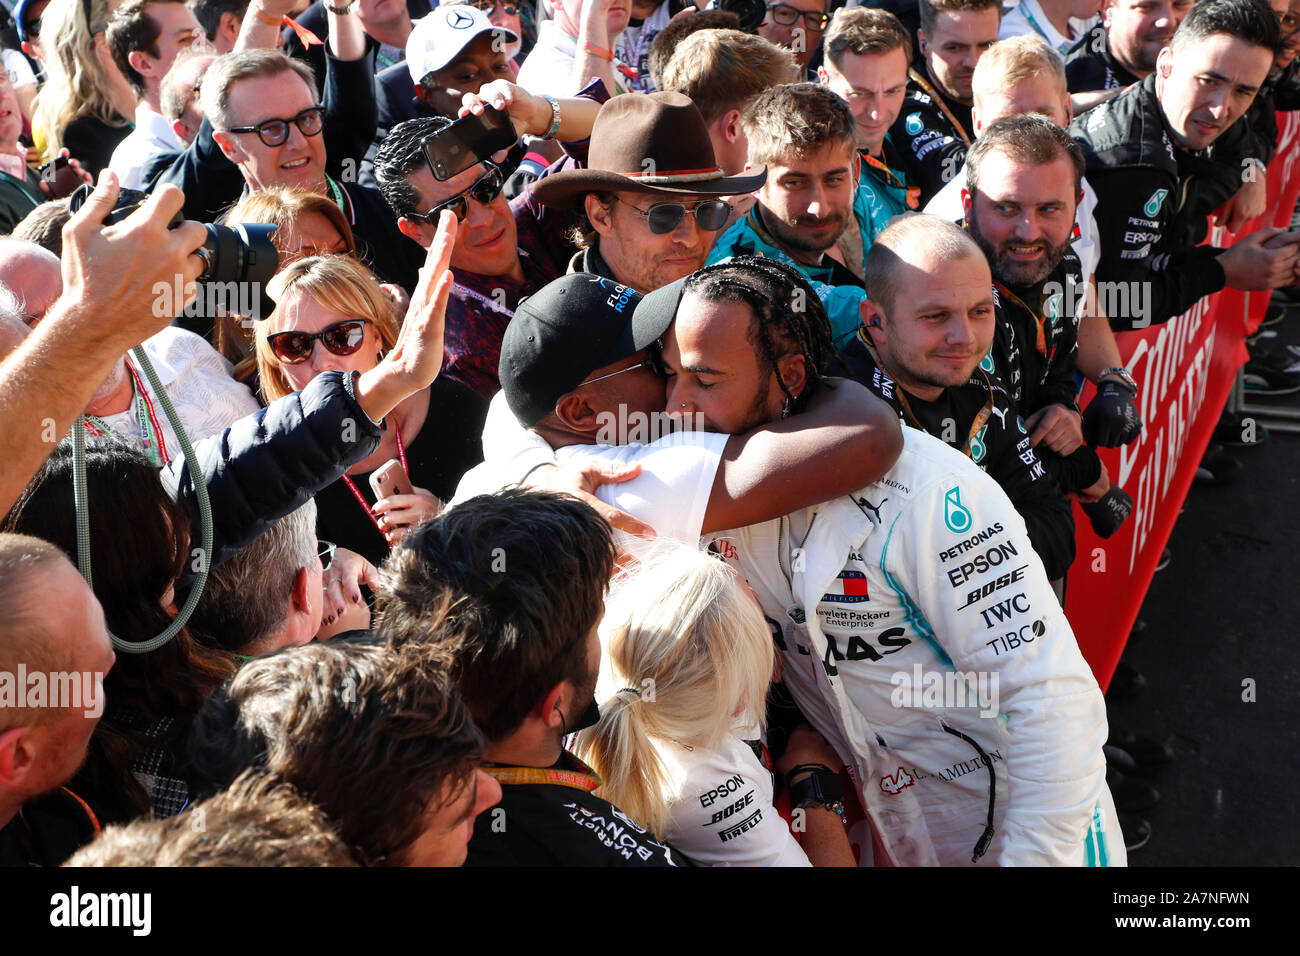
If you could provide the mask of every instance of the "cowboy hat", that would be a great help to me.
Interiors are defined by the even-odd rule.
[[[590,192],[628,192],[682,194],[717,197],[752,193],[766,182],[766,166],[749,175],[727,177],[717,162],[706,124],[696,104],[682,93],[661,91],[649,94],[622,94],[606,102],[598,114],[591,133],[587,168],[567,170],[542,177],[532,185],[533,195],[541,203],[565,209],[577,208],[583,194]]]

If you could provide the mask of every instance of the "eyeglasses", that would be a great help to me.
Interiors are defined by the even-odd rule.
[[[500,168],[493,163],[484,160],[484,165],[488,166],[488,172],[474,183],[456,195],[434,206],[427,213],[410,213],[405,218],[417,222],[436,225],[441,213],[445,209],[450,209],[459,221],[463,222],[468,214],[467,196],[482,205],[488,205],[497,199],[504,187],[505,178]]]
[[[336,543],[318,539],[317,544],[318,552],[317,557],[320,559],[323,571],[328,570],[334,558],[337,547]]]
[[[579,383],[579,387],[601,381],[634,370],[644,368],[658,376],[658,367],[654,357],[648,357],[635,365],[591,379]]]
[[[324,106],[316,106],[303,111],[295,117],[287,119],[270,119],[254,126],[232,127],[227,131],[233,133],[257,133],[261,141],[269,147],[275,147],[284,143],[289,136],[289,123],[295,124],[304,136],[315,136],[322,132]]]
[[[810,32],[822,32],[829,23],[831,17],[823,12],[801,11],[794,7],[786,4],[769,4],[766,9],[771,13],[772,21],[779,25],[788,26],[793,26],[802,19]]]
[[[657,203],[644,210],[625,200],[620,200],[616,194],[613,199],[626,205],[645,220],[652,233],[659,235],[674,232],[687,214],[693,215],[698,229],[705,231],[716,231],[721,229],[731,214],[731,206],[724,200],[719,199],[700,201],[691,208],[680,202],[667,202]]]
[[[267,341],[277,360],[290,365],[299,364],[309,359],[314,349],[314,344],[317,339],[327,351],[340,357],[354,354],[363,344],[367,319],[349,319],[334,324],[317,333],[290,331],[269,335]]]
[[[463,0],[464,4],[472,6],[485,13],[490,14],[501,0]],[[518,10],[515,6],[503,3],[502,8],[504,13],[508,16],[517,16]]]

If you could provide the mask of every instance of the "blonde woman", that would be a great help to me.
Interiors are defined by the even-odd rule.
[[[45,160],[53,159],[65,147],[95,179],[107,165],[115,148],[131,131],[137,97],[113,61],[104,36],[113,5],[106,0],[52,0],[41,17],[42,48],[45,52],[46,81],[35,100],[32,137]]]
[[[481,436],[487,403],[457,383],[441,379],[397,405],[377,450],[316,496],[319,536],[359,553],[376,566],[413,526],[439,513],[439,500],[451,497],[462,474],[482,459]],[[271,280],[266,290],[277,306],[266,321],[256,323],[255,346],[262,391],[267,402],[299,390],[324,371],[363,372],[373,368],[396,340],[395,305],[371,272],[349,255],[313,256],[292,262]],[[414,488],[414,494],[391,495],[376,501],[368,480],[371,473],[391,460],[397,460]]]
[[[607,635],[603,685],[618,691],[601,705],[600,722],[579,736],[578,755],[603,778],[599,794],[699,865],[853,865],[841,815],[824,807],[802,809],[806,837],[802,848],[773,806],[773,778],[762,759],[766,696],[777,659],[771,631],[749,587],[727,566],[707,553],[678,544],[653,549],[630,576],[616,583],[608,601],[602,632]],[[794,734],[777,770],[820,764],[835,773],[843,764],[817,733],[802,729]]]

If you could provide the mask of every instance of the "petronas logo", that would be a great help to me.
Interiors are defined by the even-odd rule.
[[[905,124],[905,128],[908,134],[913,135],[917,135],[922,131],[923,125],[919,113],[912,113],[906,117]]]
[[[962,505],[960,498],[959,487],[955,486],[945,493],[945,523],[952,532],[962,534],[970,530],[972,523],[972,517],[969,511]]]
[[[1144,207],[1144,213],[1149,217],[1155,217],[1159,212],[1164,200],[1168,194],[1169,191],[1165,189],[1157,189],[1148,200]]]

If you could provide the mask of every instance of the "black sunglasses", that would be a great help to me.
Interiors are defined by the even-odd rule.
[[[458,194],[434,206],[426,213],[409,213],[405,218],[417,222],[436,225],[441,212],[445,209],[450,209],[459,221],[463,222],[468,214],[467,196],[485,206],[496,200],[504,187],[505,179],[501,169],[491,162],[483,161],[489,171],[474,183]]]
[[[317,333],[310,333],[299,331],[289,331],[269,335],[267,341],[277,360],[290,365],[299,364],[309,359],[313,351],[315,341],[319,340],[324,348],[334,355],[345,356],[355,353],[363,344],[367,319],[349,319],[334,324]]]
[[[40,32],[42,17],[38,16],[29,20],[24,21],[23,25],[25,34],[28,39],[38,37]]]
[[[614,199],[621,202],[644,219],[653,234],[661,235],[674,232],[687,214],[694,216],[698,229],[705,231],[718,231],[724,226],[731,212],[731,207],[725,200],[717,199],[700,201],[690,208],[679,202],[667,202],[657,203],[644,210],[614,195]]]
[[[254,126],[232,127],[227,131],[233,133],[257,133],[262,142],[269,147],[277,147],[288,139],[290,122],[296,125],[302,134],[309,137],[320,134],[323,126],[323,106],[316,106],[303,111],[295,117],[284,119],[270,119]]]

